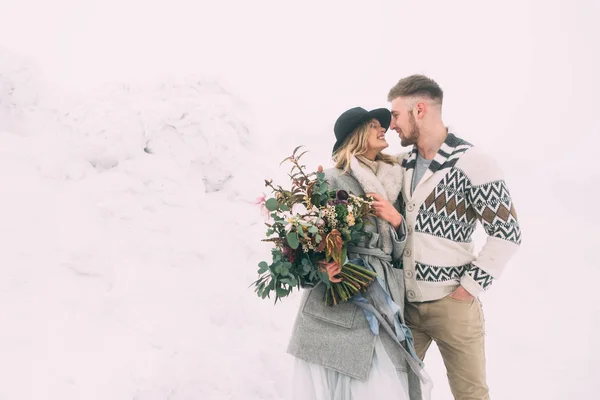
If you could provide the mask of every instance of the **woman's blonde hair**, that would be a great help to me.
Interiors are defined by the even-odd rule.
[[[341,169],[345,174],[350,168],[350,161],[353,156],[360,156],[366,154],[368,150],[368,141],[370,133],[370,124],[376,119],[372,119],[362,124],[353,131],[349,138],[333,155],[333,159],[336,168]],[[397,160],[391,156],[381,152],[376,155],[375,160],[379,160],[392,165],[397,163]]]

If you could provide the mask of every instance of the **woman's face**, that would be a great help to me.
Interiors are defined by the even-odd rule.
[[[381,125],[379,121],[374,119],[369,122],[369,131],[370,129],[369,137],[367,143],[368,151],[372,156],[376,155],[384,149],[388,147],[389,145],[385,138],[386,131]]]

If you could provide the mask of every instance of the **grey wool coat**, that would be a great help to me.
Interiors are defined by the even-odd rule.
[[[324,285],[320,284],[304,291],[288,347],[288,353],[305,361],[323,366],[360,380],[367,380],[370,371],[376,338],[369,326],[363,310],[353,303],[348,302],[332,307],[324,305]],[[393,267],[401,259],[405,242],[399,240],[392,226],[388,222],[371,216],[371,223],[365,224],[364,230],[370,234],[358,245],[348,249],[348,259],[361,258],[373,267],[380,278],[385,281],[386,288],[396,303],[400,306],[402,316],[404,309],[404,285],[403,270]],[[331,190],[343,189],[355,195],[373,192],[392,202],[395,207],[399,208],[398,200],[402,185],[402,172],[400,164],[390,165],[378,160],[377,176],[366,166],[353,157],[351,164],[351,170],[344,174],[340,169],[329,169],[324,172]],[[389,324],[381,313],[375,313],[380,323],[379,336],[387,353],[398,370],[409,371],[409,376],[411,400],[422,400],[418,377],[412,373],[407,360],[411,357],[393,334],[393,325]]]

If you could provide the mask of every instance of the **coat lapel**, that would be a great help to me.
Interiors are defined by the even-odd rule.
[[[392,203],[395,203],[402,189],[402,168],[400,164],[391,165],[380,160],[376,176],[371,169],[362,165],[354,155],[350,161],[350,173],[366,193],[376,193]],[[392,240],[391,226],[385,221],[376,217],[377,230],[380,237],[380,246],[385,253],[391,254],[393,245]]]
[[[376,175],[368,168],[362,165],[354,155],[350,162],[351,173],[365,191],[365,193],[371,192],[376,193],[388,201],[395,202],[402,188],[402,171],[399,164],[391,165],[380,161]]]

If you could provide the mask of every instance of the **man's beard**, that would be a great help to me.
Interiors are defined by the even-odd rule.
[[[420,135],[420,131],[418,125],[417,127],[416,121],[414,117],[411,112],[410,119],[410,131],[403,139],[401,136],[401,146],[405,147],[408,146],[415,145]]]

